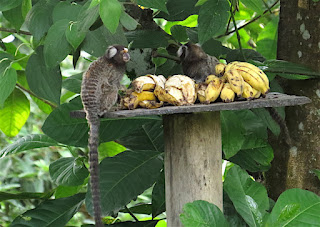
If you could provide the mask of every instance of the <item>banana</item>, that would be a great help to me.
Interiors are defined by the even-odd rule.
[[[234,65],[238,63],[237,61],[233,62],[232,62],[226,65],[225,70],[225,72],[227,72],[232,69]]]
[[[244,87],[242,95],[242,97],[247,99],[248,100],[252,100],[254,98],[254,94],[253,89],[248,83],[244,81]]]
[[[225,83],[221,91],[220,97],[222,100],[222,101],[227,103],[229,102],[233,102],[235,98],[235,93],[231,88],[230,84],[229,83]]]
[[[247,68],[237,68],[237,70],[243,78],[245,82],[246,81],[249,84],[254,88],[259,91],[264,95],[265,94],[269,91],[269,87],[266,86],[264,82],[258,74],[251,70]]]
[[[216,65],[215,68],[215,75],[219,76],[223,76],[225,72],[226,64],[222,63],[220,63]]]
[[[205,95],[205,91],[208,86],[206,83],[201,83],[196,85],[197,89],[197,97],[200,102],[201,103],[205,103],[206,101]]]
[[[232,89],[237,95],[239,98],[242,95],[243,91],[243,82],[244,82],[243,78],[238,71],[239,70],[232,69],[228,71],[226,71],[225,76],[226,76],[229,83]]]
[[[163,106],[163,102],[162,101],[160,102],[153,101],[147,100],[143,100],[145,101],[140,101],[139,104],[140,107],[149,109],[153,109],[158,108],[162,106]]]
[[[205,103],[208,104],[215,101],[219,96],[224,83],[223,82],[220,78],[216,77],[216,78],[212,80],[207,84],[207,88],[205,90]]]
[[[261,69],[254,65],[246,62],[237,62],[235,65],[239,67],[240,67],[240,69],[244,68],[248,68],[250,69],[259,75],[264,82],[267,87],[269,88],[269,80],[267,76]]]
[[[222,84],[223,83],[224,83],[226,79],[226,78],[225,76],[219,77],[215,75],[211,75],[207,76],[207,77],[205,81],[206,84],[208,84],[212,81],[220,80]]]
[[[258,99],[261,95],[261,91],[255,90],[257,89],[252,88],[253,92],[253,95],[255,99]]]
[[[156,100],[156,98],[153,92],[147,91],[143,91],[140,93],[134,91],[134,92],[131,93],[124,97],[122,102],[124,107],[131,110],[134,109],[136,109],[138,107],[139,103],[145,100],[154,101]]]
[[[150,91],[154,89],[156,85],[155,81],[151,78],[147,76],[141,76],[132,81],[132,86],[137,93],[141,93],[143,91]]]

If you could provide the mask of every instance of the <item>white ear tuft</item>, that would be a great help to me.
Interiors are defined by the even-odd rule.
[[[187,47],[185,45],[181,45],[183,46],[180,46],[177,52],[177,56],[180,57],[181,57],[183,53],[187,51]]]
[[[110,46],[107,50],[107,53],[106,54],[108,59],[110,59],[114,57],[117,53],[118,51],[114,46]]]
[[[200,43],[196,43],[195,45],[199,47],[201,47]]]

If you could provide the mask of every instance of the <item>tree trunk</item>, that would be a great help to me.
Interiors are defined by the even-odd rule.
[[[276,154],[271,168],[266,175],[266,181],[270,197],[276,199],[284,190],[292,188],[300,188],[312,191],[320,195],[320,181],[312,171],[314,169],[320,169],[320,79],[314,79],[301,81],[295,80],[279,80],[284,89],[285,93],[306,96],[312,100],[312,103],[301,106],[288,107],[286,110],[286,120],[294,146],[290,148],[280,139],[270,137],[270,141]],[[278,33],[278,59],[285,60],[306,65],[315,70],[320,72],[320,2],[314,2],[311,0],[281,0],[280,19]]]

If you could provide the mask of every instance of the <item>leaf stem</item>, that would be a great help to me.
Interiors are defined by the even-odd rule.
[[[12,29],[0,27],[0,31],[4,32],[15,33],[27,35],[32,35],[30,32],[19,30],[18,31],[14,29]]]
[[[16,83],[16,86],[22,90],[26,92],[30,95],[33,96],[47,104],[51,106],[53,109],[57,107],[57,106],[46,100],[38,96],[31,91],[27,89],[20,85],[21,84]]]
[[[138,222],[139,222],[138,218],[131,212],[129,208],[125,205],[125,208],[128,213]]]

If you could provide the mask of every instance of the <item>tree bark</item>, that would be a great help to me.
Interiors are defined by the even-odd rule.
[[[290,148],[279,138],[270,137],[270,144],[272,144],[275,154],[271,169],[266,174],[266,181],[270,197],[276,200],[284,190],[292,188],[300,188],[312,191],[320,195],[320,181],[312,171],[314,169],[320,169],[320,78],[301,81],[295,80],[287,80],[281,79],[280,82],[286,93],[309,97],[313,102],[302,106],[288,107],[286,110],[286,120],[294,146]],[[278,59],[303,64],[319,72],[320,70],[320,2],[314,2],[311,0],[281,0],[279,29],[278,30],[278,49],[277,53]]]

